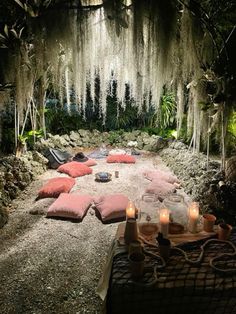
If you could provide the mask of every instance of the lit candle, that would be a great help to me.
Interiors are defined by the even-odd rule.
[[[164,238],[168,237],[169,221],[169,210],[166,208],[161,208],[160,211],[159,221],[160,225],[160,231],[163,235]]]
[[[199,217],[199,204],[196,202],[192,202],[189,207],[189,231],[193,233],[196,233],[197,231],[197,225]]]
[[[133,202],[131,201],[130,200],[126,208],[126,218],[129,219],[134,219],[135,217],[135,213],[136,209]]]

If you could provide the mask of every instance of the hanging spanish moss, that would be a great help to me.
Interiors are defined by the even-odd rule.
[[[53,20],[49,14],[28,21],[28,32],[31,37],[30,43],[20,48],[20,54],[16,54],[13,63],[17,69],[15,74],[12,70],[10,80],[16,83],[15,97],[19,118],[19,124],[22,125],[28,104],[37,93],[37,89],[41,88],[40,95],[44,95],[49,85],[60,101],[62,107],[66,104],[67,109],[70,114],[72,104],[85,117],[86,107],[90,99],[93,107],[98,104],[100,117],[106,124],[107,97],[114,96],[112,85],[116,84],[116,96],[118,106],[125,108],[126,104],[127,86],[132,104],[138,107],[138,114],[141,114],[144,104],[147,108],[152,105],[158,115],[160,108],[160,99],[164,90],[171,90],[177,94],[177,128],[179,133],[182,126],[183,117],[187,114],[187,130],[194,150],[200,150],[202,127],[206,128],[208,120],[201,111],[199,103],[206,96],[199,82],[204,72],[201,65],[213,56],[208,39],[201,28],[196,26],[199,22],[188,9],[171,0],[164,2],[151,0],[145,1],[125,1],[107,1],[103,4],[99,1],[83,1],[81,7],[55,12]],[[45,96],[35,105],[43,110],[45,103]],[[92,4],[99,6],[94,9],[83,9]],[[206,55],[204,47],[207,47],[208,52]],[[39,125],[44,120],[39,118]],[[156,118],[157,127],[160,119]],[[40,84],[36,83],[41,80]]]
[[[199,22],[191,12],[185,8],[183,8],[182,15],[180,33],[180,53],[181,67],[179,75],[177,90],[178,103],[177,112],[177,119],[178,131],[181,129],[185,103],[183,98],[185,86],[188,90],[187,109],[187,135],[191,140],[189,145],[193,147],[193,151],[199,152],[202,140],[204,139],[206,133],[208,132],[207,127],[207,118],[201,110],[200,103],[204,101],[207,101],[208,97],[206,93],[202,81],[204,72],[202,65],[209,60],[204,48],[204,44],[206,40],[203,30],[199,26]],[[201,136],[203,133],[203,139]]]

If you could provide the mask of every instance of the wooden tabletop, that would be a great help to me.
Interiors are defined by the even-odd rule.
[[[217,225],[214,231],[216,231],[211,233],[203,231],[202,231],[195,233],[186,232],[178,234],[169,234],[168,237],[171,242],[171,245],[174,246],[181,244],[181,243],[192,242],[199,240],[210,238],[216,236],[217,234],[216,229],[217,231]],[[118,226],[115,238],[118,239],[120,243],[124,243],[124,234],[126,223],[127,222],[123,222],[118,225]],[[152,236],[146,236],[140,233],[138,234],[147,241],[152,242],[150,243],[156,244],[156,240],[157,234],[153,234]],[[138,224],[137,222],[137,226],[138,228]]]

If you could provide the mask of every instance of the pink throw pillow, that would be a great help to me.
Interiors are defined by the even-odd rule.
[[[135,157],[131,155],[111,155],[107,157],[106,162],[109,163],[135,163],[136,161]]]
[[[93,200],[92,196],[87,195],[71,194],[62,193],[58,198],[49,208],[47,212],[47,217],[58,217],[76,219],[82,220],[82,219],[85,215]]]
[[[92,169],[82,163],[74,161],[70,161],[72,162],[69,162],[60,166],[59,167],[57,170],[59,172],[65,173],[74,178],[77,177],[78,177],[93,173],[92,172]]]
[[[169,172],[167,172],[160,170],[155,170],[153,171],[149,170],[151,171],[146,171],[143,173],[144,177],[151,181],[156,180],[160,180],[165,181],[172,184],[177,183],[179,183],[179,181],[177,177]]]
[[[172,184],[162,180],[156,180],[153,180],[146,189],[145,192],[148,193],[157,195],[158,198],[161,202],[168,194],[173,193],[176,191],[176,187]]]
[[[75,179],[73,178],[61,177],[57,177],[59,178],[55,178],[49,179],[47,183],[39,190],[37,199],[46,198],[56,198],[62,193],[69,193],[75,183]]]
[[[117,219],[126,218],[126,208],[129,201],[128,197],[122,194],[113,194],[111,195],[105,195],[94,199],[94,203],[96,208],[99,212],[101,216],[102,221],[104,222],[108,222],[108,221]]]

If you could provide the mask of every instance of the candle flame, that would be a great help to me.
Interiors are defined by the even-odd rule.
[[[189,215],[192,219],[193,218],[197,219],[199,215],[199,204],[197,202],[193,202],[190,204],[189,211]]]
[[[133,202],[131,201],[130,200],[126,208],[126,215],[127,219],[130,218],[135,218],[135,211],[136,209]]]
[[[167,208],[164,208],[160,209],[160,223],[169,223],[169,210]]]

